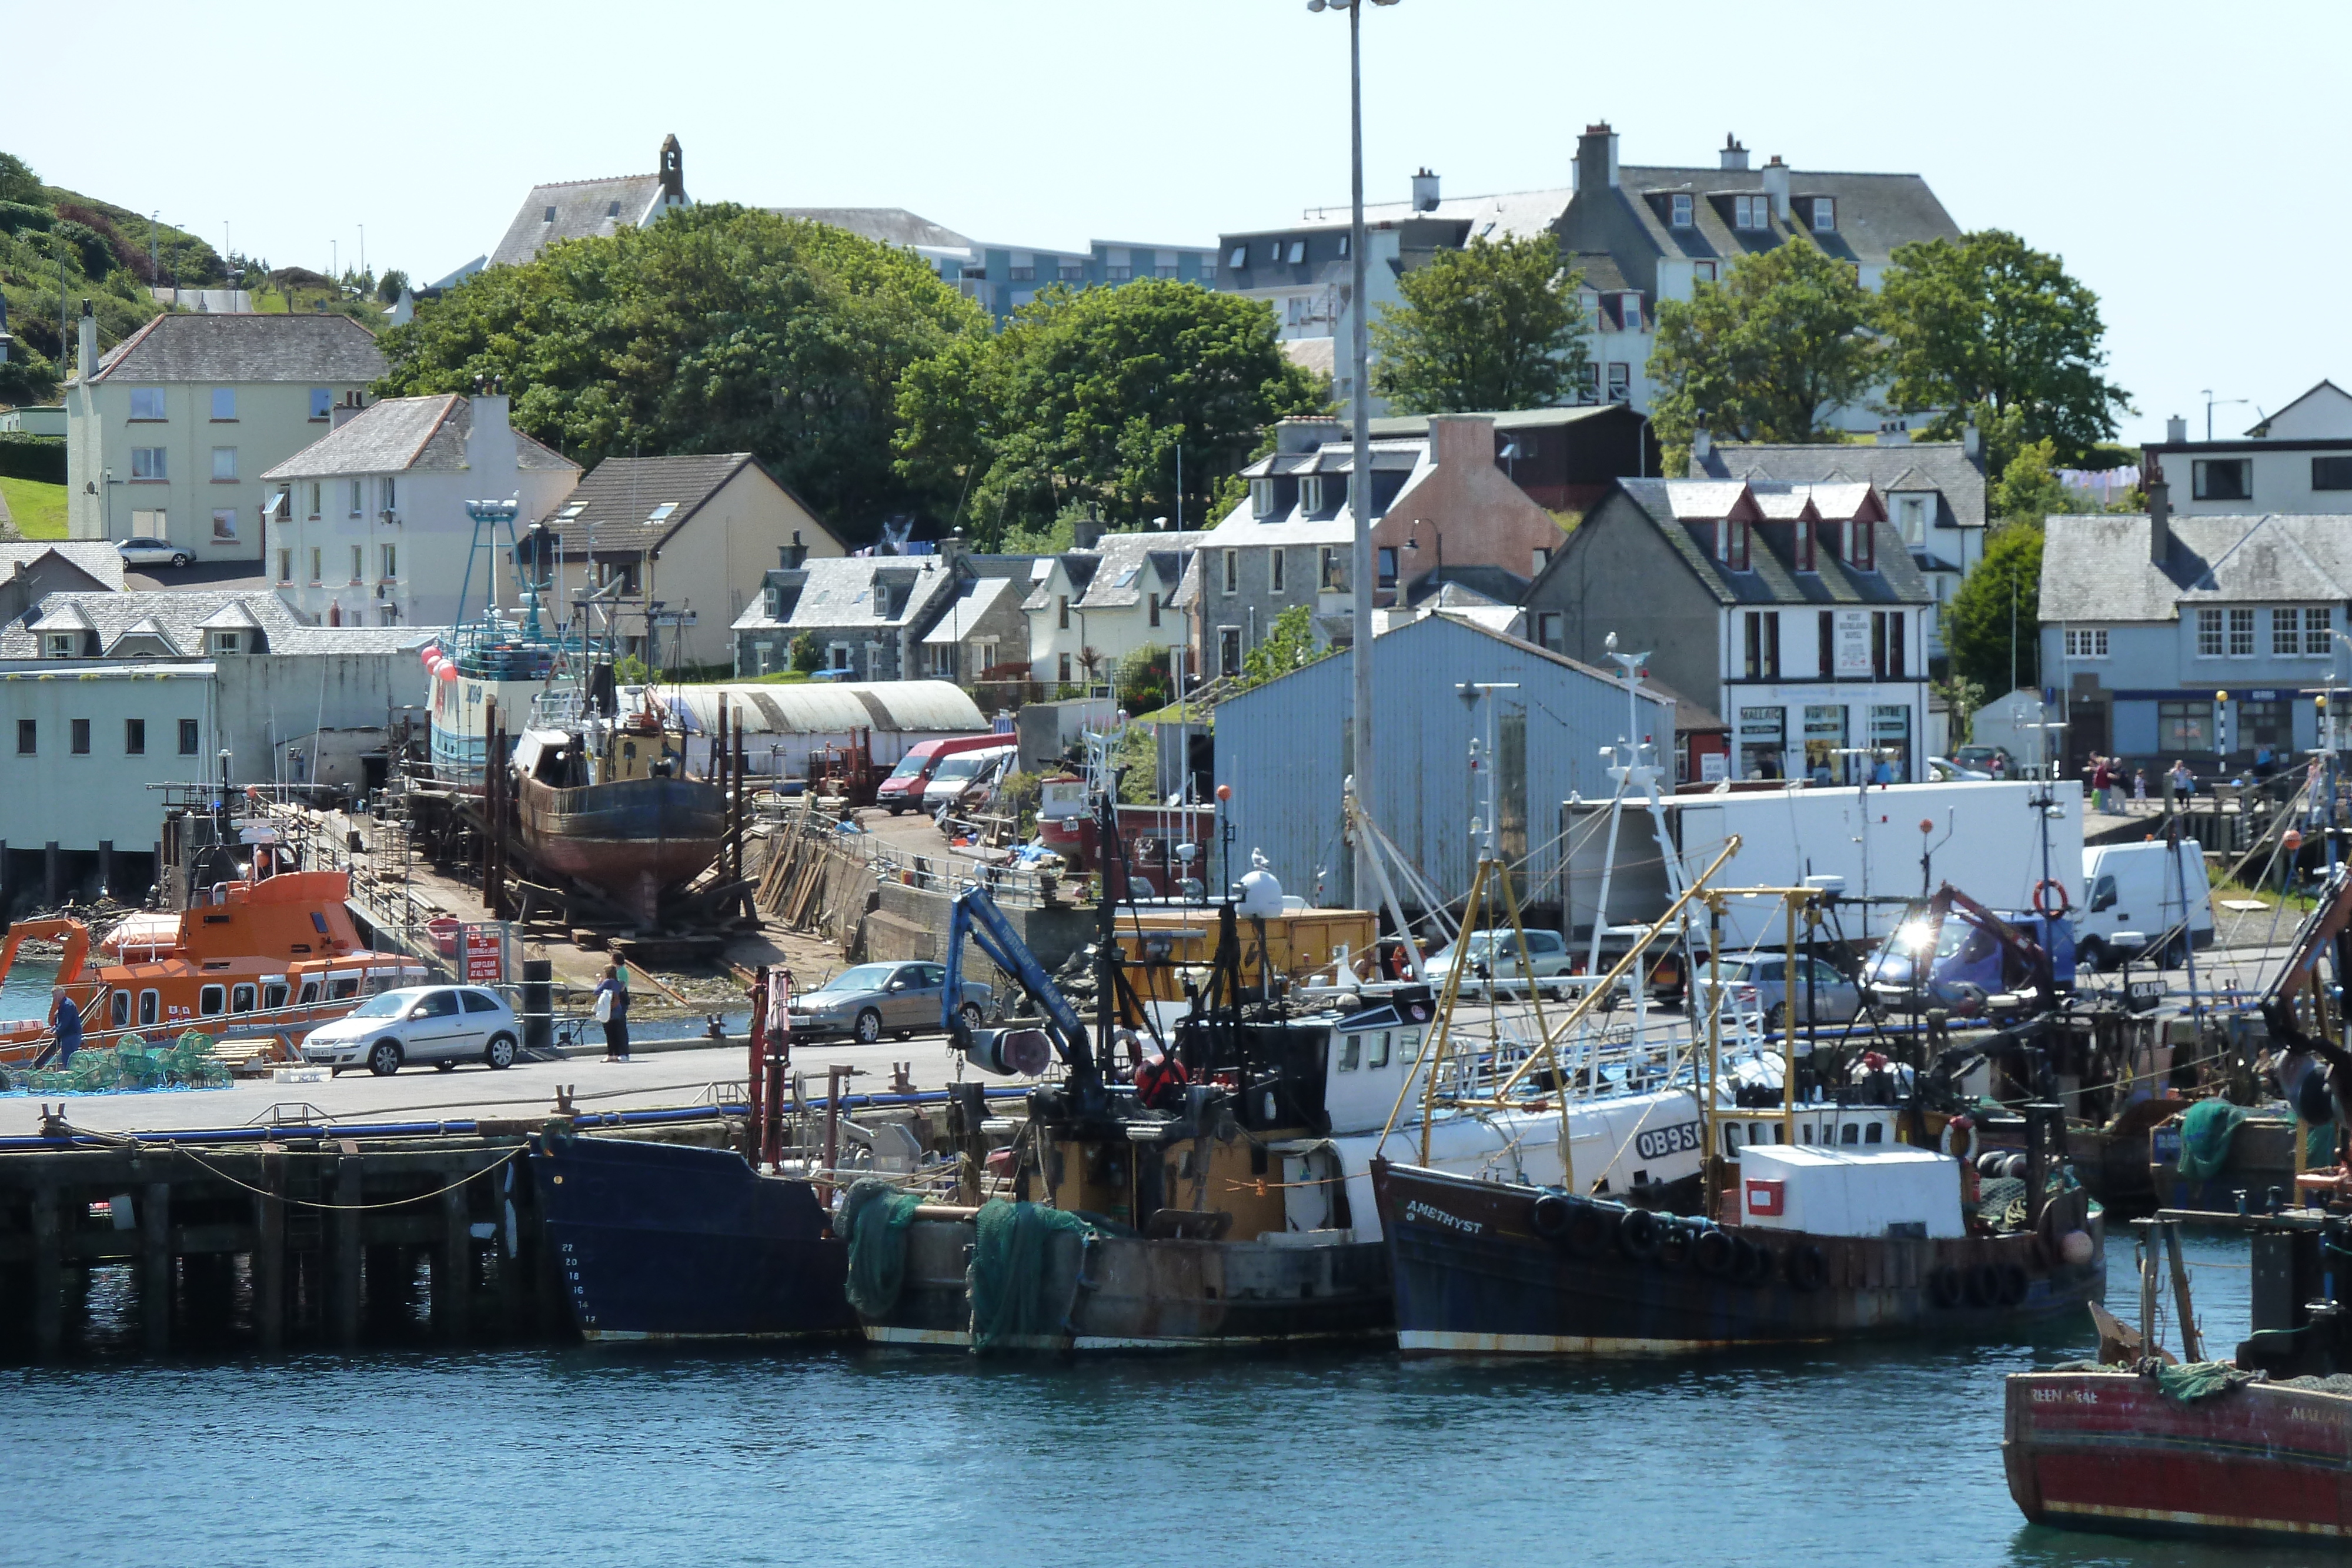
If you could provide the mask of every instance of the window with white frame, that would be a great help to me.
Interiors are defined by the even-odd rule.
[[[1929,497],[1916,495],[1905,495],[1895,497],[1896,519],[1905,544],[1916,547],[1924,544],[1928,517]]]
[[[1610,362],[1607,367],[1607,397],[1610,403],[1630,402],[1631,362]]]
[[[2326,606],[2309,606],[2303,609],[2304,634],[2304,653],[2306,657],[2332,657],[2332,609]]]
[[[1269,564],[1269,588],[1272,592],[1279,594],[1286,591],[1286,550],[1276,548],[1268,551]]]
[[[2200,608],[2196,612],[2197,656],[2200,658],[2221,658],[2224,652],[2223,612],[2217,608]]]
[[[1815,197],[1811,204],[1811,227],[1816,232],[1830,232],[1835,229],[1835,204],[1833,198]]]
[[[134,481],[163,481],[168,478],[167,449],[163,447],[132,447],[131,452],[131,476]]]
[[[235,542],[237,538],[238,513],[233,508],[221,508],[212,511],[212,538],[216,542]]]
[[[1318,557],[1318,586],[1324,591],[1337,591],[1340,590],[1344,580],[1341,569],[1341,552],[1335,547],[1319,547]],[[1393,570],[1392,565],[1389,574],[1390,583],[1393,582]]]
[[[353,545],[350,547],[350,581],[355,584],[362,581],[364,568],[362,546]]]
[[[2255,652],[2255,613],[2252,609],[2233,609],[2228,610],[2228,656],[2231,658],[2252,658]]]
[[[1628,292],[1618,296],[1619,320],[1623,330],[1639,332],[1643,325],[1641,294]]]
[[[131,420],[144,422],[160,422],[165,420],[164,395],[162,388],[135,388],[131,391]]]
[[[1238,592],[1239,567],[1239,553],[1237,549],[1228,549],[1222,552],[1222,591],[1229,595]]]
[[[348,484],[348,514],[352,517],[361,517],[364,510],[364,481],[354,479]],[[355,570],[354,577],[358,575]]]
[[[1763,195],[1736,195],[1734,199],[1734,228],[1746,231],[1761,230],[1769,226],[1769,197]]]
[[[1259,518],[1268,517],[1275,513],[1275,482],[1266,476],[1250,479],[1249,485],[1253,516]]]
[[[238,476],[238,448],[232,446],[216,446],[212,449],[212,479],[216,482],[235,482]]]
[[[398,548],[396,544],[387,542],[380,546],[381,580],[389,582],[398,580]]]
[[[2065,656],[2070,660],[2105,659],[2108,657],[2108,628],[2079,628],[2068,627],[2064,632]]]
[[[44,634],[45,655],[53,658],[72,658],[79,652],[80,633],[72,632],[51,632]],[[20,746],[20,750],[28,749]]]
[[[332,393],[331,389],[321,387],[310,389],[310,418],[313,421],[328,421],[331,416]]]
[[[234,630],[214,630],[208,633],[206,652],[211,654],[236,654],[241,652],[242,643],[241,632]]]
[[[1306,261],[1307,242],[1302,239],[1288,242],[1286,254],[1287,263],[1291,265],[1301,265]]]
[[[168,521],[168,511],[163,509],[137,509],[131,513],[131,537],[162,540],[169,538]]]
[[[1300,505],[1303,515],[1310,516],[1321,512],[1323,506],[1323,483],[1320,476],[1309,475],[1300,479]]]
[[[215,422],[233,422],[236,420],[236,393],[233,388],[214,388],[210,395],[210,419]]]
[[[294,553],[291,549],[281,548],[277,551],[278,566],[277,582],[281,586],[291,585],[293,579],[293,564]]]
[[[1694,198],[1688,193],[1675,193],[1669,197],[1670,221],[1675,227],[1691,227],[1694,222]]]

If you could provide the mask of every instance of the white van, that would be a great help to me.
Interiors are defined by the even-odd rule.
[[[2179,843],[2177,865],[2168,865],[2168,845],[2158,841],[2090,846],[2084,851],[2084,873],[2074,918],[2079,965],[2096,969],[2116,957],[2135,956],[2184,925],[2183,887],[2186,891],[2186,929],[2189,941],[2200,948],[2211,945],[2214,934],[2209,880],[2200,845],[2191,839]],[[2176,956],[2185,950],[2176,936],[2166,945],[2167,955]]]
[[[954,804],[969,789],[1013,758],[1015,749],[1009,746],[955,753],[940,762],[923,791],[923,808],[927,814],[935,815],[943,808]]]

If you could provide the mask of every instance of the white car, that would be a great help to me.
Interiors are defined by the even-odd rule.
[[[511,1007],[493,991],[477,987],[430,986],[395,988],[368,998],[351,1013],[310,1031],[301,1047],[304,1061],[337,1071],[363,1065],[378,1076],[392,1075],[409,1063],[430,1063],[446,1071],[461,1061],[478,1061],[497,1071],[511,1066],[519,1051],[521,1030]]]
[[[124,562],[130,565],[165,565],[184,567],[193,564],[194,558],[192,552],[164,539],[147,537],[135,537],[120,541],[118,549]]]
[[[1464,978],[1465,988],[1486,984],[1499,976],[1507,990],[1521,975],[1521,957],[1517,933],[1507,928],[1474,930],[1465,941],[1448,945],[1424,961],[1423,969],[1430,984],[1440,987],[1465,951],[1470,963]],[[1539,981],[1571,975],[1575,970],[1575,959],[1559,931],[1530,927],[1526,930],[1527,955]],[[1554,988],[1552,994],[1565,994]]]

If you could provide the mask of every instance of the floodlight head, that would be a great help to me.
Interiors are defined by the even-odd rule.
[[[1618,645],[1618,636],[1613,631],[1607,634],[1604,640],[1604,649],[1609,652],[1613,653]]]

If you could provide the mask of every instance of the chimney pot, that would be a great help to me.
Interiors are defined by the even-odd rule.
[[[1577,167],[1577,183],[1580,190],[1598,190],[1619,185],[1618,138],[1606,120],[1588,125],[1579,142]]]
[[[1761,185],[1770,201],[1775,220],[1787,222],[1790,215],[1790,171],[1779,155],[1773,155],[1761,172]]]
[[[1703,464],[1710,457],[1712,450],[1712,438],[1709,430],[1702,428],[1694,432],[1691,449],[1693,456]]]
[[[1749,165],[1748,150],[1738,141],[1737,136],[1727,132],[1725,145],[1719,154],[1721,169],[1728,171],[1746,171]]]

